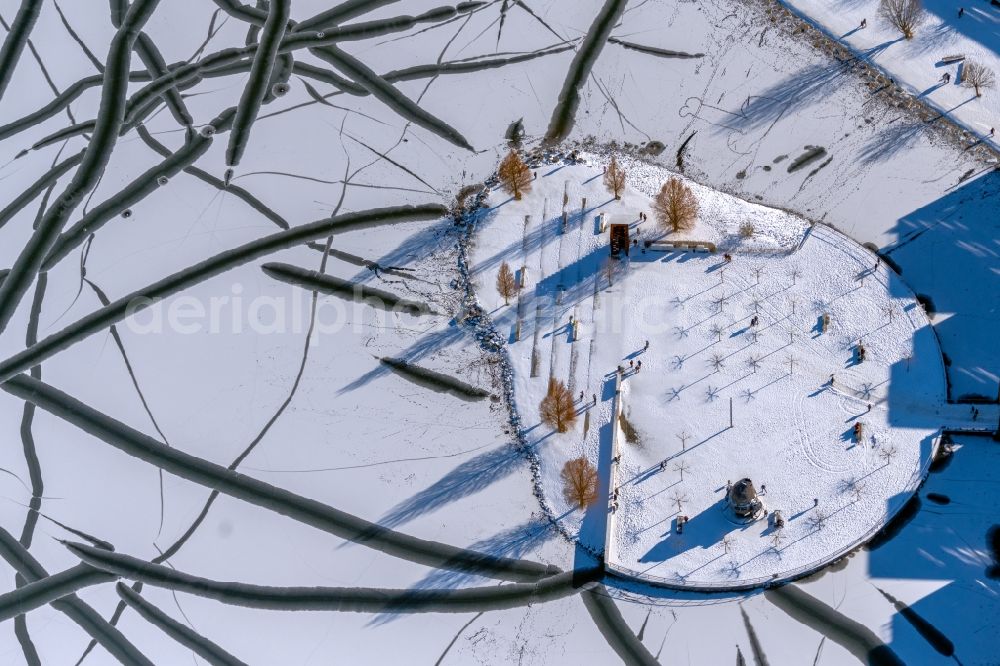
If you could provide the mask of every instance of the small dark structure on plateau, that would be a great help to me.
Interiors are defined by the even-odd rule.
[[[731,485],[728,495],[728,501],[731,508],[738,517],[745,518],[754,517],[763,507],[752,481],[748,478],[744,478]]]
[[[610,229],[610,255],[617,258],[623,250],[627,257],[629,254],[630,243],[629,234],[629,224],[611,224]]]

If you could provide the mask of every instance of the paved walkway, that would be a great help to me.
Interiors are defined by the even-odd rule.
[[[942,427],[946,430],[953,430],[973,432],[995,432],[998,428],[998,419],[1000,419],[1000,404],[980,404],[972,405],[964,404],[945,404],[935,412],[941,417]],[[978,415],[973,419],[973,407],[978,411]]]

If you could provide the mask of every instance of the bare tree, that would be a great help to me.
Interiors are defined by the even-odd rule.
[[[882,305],[882,310],[883,314],[887,316],[889,322],[893,322],[896,309],[894,305],[890,304]]]
[[[821,511],[817,511],[807,519],[807,523],[810,528],[817,531],[822,529],[825,527],[828,516]]]
[[[660,225],[669,233],[694,228],[698,212],[698,202],[691,189],[678,178],[672,177],[662,186],[660,192],[654,197],[652,208]]]
[[[581,509],[592,504],[596,501],[598,492],[598,476],[595,467],[584,457],[579,457],[566,462],[561,473],[563,484],[563,495],[567,502],[576,506]]]
[[[686,494],[682,494],[675,491],[671,497],[671,501],[675,503],[677,507],[677,512],[680,513],[683,509],[683,504],[687,502],[688,498]]]
[[[725,367],[725,357],[717,353],[710,356],[709,363],[715,372],[718,372],[721,368]]]
[[[981,96],[983,89],[992,89],[995,85],[995,75],[992,70],[978,62],[967,60],[963,66],[962,82],[965,87],[974,89],[977,97]]]
[[[620,166],[615,156],[613,155],[604,175],[604,183],[606,187],[614,196],[617,201],[621,198],[621,193],[625,185],[626,173],[624,169]]]
[[[685,461],[681,460],[673,466],[674,470],[679,472],[680,480],[683,481],[684,472],[690,469],[690,465]]]
[[[917,25],[924,19],[924,11],[921,0],[880,0],[879,14],[889,25],[899,30],[906,39],[912,39]]]
[[[793,354],[788,354],[785,359],[789,366],[789,373],[790,375],[794,373],[794,368],[796,361],[797,363],[797,359]]]
[[[509,305],[509,299],[515,295],[517,291],[517,284],[513,273],[509,265],[504,261],[500,267],[497,278],[496,286],[498,293],[505,299],[505,305]]]
[[[498,176],[505,190],[517,200],[521,199],[523,193],[529,191],[531,187],[532,177],[531,171],[516,151],[511,150],[501,163],[498,169]]]
[[[718,323],[714,323],[710,328],[710,334],[715,337],[717,342],[720,342],[723,334],[725,331],[725,327]]]
[[[719,398],[720,389],[716,387],[709,386],[706,391],[706,402],[712,402]]]
[[[550,377],[546,396],[539,405],[540,416],[543,423],[553,428],[560,433],[565,433],[576,421],[576,411],[572,394],[562,381],[557,381],[554,377]]]
[[[786,538],[781,529],[778,529],[773,532],[771,536],[772,548],[778,553],[781,544]]]

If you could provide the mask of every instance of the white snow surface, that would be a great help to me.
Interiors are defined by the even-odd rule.
[[[431,391],[381,367],[375,356],[401,357],[494,391],[495,367],[467,328],[452,325],[462,297],[456,269],[458,231],[447,220],[336,235],[327,273],[431,302],[444,317],[384,317],[320,296],[320,320],[298,389],[293,391],[306,342],[309,292],[269,278],[259,264],[276,260],[318,271],[322,253],[299,247],[242,266],[169,298],[164,308],[219,298],[242,297],[243,330],[150,333],[124,322],[117,326],[132,372],[107,329],[42,362],[42,380],[98,410],[190,454],[227,466],[253,441],[260,441],[237,471],[414,536],[569,568],[594,562],[551,529],[534,496],[532,469],[513,449],[505,406]],[[653,160],[672,168],[683,143],[685,172],[707,186],[832,225],[860,242],[873,243],[900,266],[905,282],[937,306],[932,322],[950,362],[951,396],[995,396],[1000,375],[998,257],[1000,177],[979,151],[898,109],[792,26],[771,22],[764,0],[630,1],[611,35],[632,44],[705,55],[689,59],[664,58],[608,42],[583,83],[571,142],[594,146],[661,141],[665,150]],[[412,66],[547,51],[529,62],[396,83],[394,88],[461,132],[479,152],[460,150],[373,97],[341,94],[328,82],[292,75],[288,94],[264,104],[233,180],[293,227],[329,216],[343,195],[341,212],[401,204],[447,203],[462,185],[481,181],[507,149],[503,131],[521,116],[531,145],[546,132],[577,47],[606,0],[527,0],[522,3],[491,2],[468,18],[343,45],[379,74]],[[601,590],[623,616],[625,631],[610,625],[578,596],[506,611],[399,615],[251,610],[149,585],[142,594],[166,613],[249,664],[622,664],[614,642],[627,633],[663,663],[750,663],[758,646],[771,665],[838,666],[862,662],[832,630],[778,603],[772,592],[714,595],[675,592],[608,579]],[[1000,595],[986,534],[994,524],[1000,450],[984,437],[961,437],[953,462],[930,475],[913,518],[878,549],[865,549],[793,588],[859,622],[907,664],[994,666]],[[137,459],[41,410],[29,425],[42,474],[41,512],[64,525],[112,542],[118,551],[149,560],[186,533],[211,490],[165,473]],[[387,588],[493,586],[495,581],[430,569],[353,544],[223,495],[169,564],[194,575],[258,584]],[[97,232],[86,260],[87,277],[113,300],[222,251],[278,231],[274,221],[228,192],[183,172]],[[0,124],[12,123],[50,103],[58,91],[99,72],[66,27],[102,62],[114,33],[106,2],[68,2],[40,2],[40,16],[0,103]],[[79,135],[14,158],[38,140],[98,114],[100,86],[88,88],[65,110],[0,140],[0,205],[6,206],[59,160],[83,150],[89,137]],[[161,1],[145,29],[169,64],[246,44],[249,26],[202,0]],[[75,664],[91,638],[50,604],[0,626],[0,663],[28,663],[27,635],[42,664]],[[2,526],[17,539],[30,518],[31,482],[21,435],[27,421],[24,401],[0,392]],[[39,333],[48,336],[100,308],[99,298],[81,279],[79,249],[48,273]],[[86,209],[97,207],[162,158],[131,131],[121,137]],[[197,128],[238,101],[249,76],[243,72],[203,80],[183,93]],[[129,609],[117,626],[155,664],[199,663],[199,657]],[[28,550],[52,574],[80,563],[58,540],[80,538],[41,516]],[[0,227],[0,270],[9,268],[33,233],[43,192]],[[954,656],[936,650],[878,590],[907,604],[954,642]],[[162,105],[144,124],[171,151],[182,146],[185,131]],[[3,360],[24,349],[31,291],[0,338]],[[355,19],[351,23],[429,11],[441,0],[399,0]],[[81,589],[79,598],[110,619],[119,600],[112,583]],[[220,135],[195,166],[222,179],[228,135]],[[330,8],[331,0],[293,0],[292,16],[297,22]],[[597,363],[590,383],[606,423],[611,404]],[[786,169],[809,146],[823,146],[827,156],[792,174]],[[412,270],[409,279],[369,269],[350,256]],[[968,421],[969,405],[948,405],[935,423]],[[957,114],[994,105],[995,90],[953,111]],[[287,305],[285,332],[271,331],[275,304]],[[100,645],[82,663],[117,663]],[[10,26],[22,2],[5,0],[0,13]],[[295,61],[327,69],[330,64],[300,50]],[[597,454],[597,440],[572,442],[578,453]],[[15,589],[14,571],[3,563],[4,593]],[[72,174],[59,178],[47,205],[63,192]],[[984,49],[997,48],[995,31],[979,36]],[[493,274],[484,270],[480,294],[490,294]],[[303,82],[331,102],[319,104]],[[255,298],[266,307],[248,316]],[[934,51],[917,65],[929,70]],[[574,530],[580,515],[562,518]],[[133,53],[131,69],[146,68]]]
[[[650,212],[650,196],[672,173],[628,160],[629,185],[617,202],[607,194],[595,156],[583,155],[596,165],[540,165],[531,190],[518,202],[501,190],[491,193],[489,211],[479,225],[474,262],[481,299],[504,336],[515,331],[520,311],[520,339],[510,343],[518,405],[529,443],[542,454],[545,495],[562,521],[583,525],[579,538],[591,551],[604,551],[604,531],[587,527],[591,516],[561,516],[573,510],[562,497],[561,470],[566,461],[585,453],[603,477],[609,474],[608,450],[614,395],[612,375],[624,366],[623,413],[639,433],[639,443],[620,442],[616,483],[620,493],[607,563],[627,575],[693,586],[739,585],[785,577],[829,561],[856,546],[899,510],[925,475],[945,393],[943,362],[926,316],[905,284],[870,252],[824,225],[811,227],[795,216],[691,184],[700,206],[699,223],[680,237],[721,242],[719,254],[633,249],[610,286],[604,271],[609,233],[599,233],[594,216],[634,220],[633,230],[641,239],[674,238],[659,231],[653,218],[640,223],[640,212]],[[726,482],[751,477],[770,511],[780,510],[788,522],[777,548],[771,537],[776,530],[766,518],[744,525],[732,515],[725,500]],[[538,421],[538,408],[551,375],[582,395],[580,418],[570,432],[560,435]],[[491,283],[502,260],[528,275],[516,303],[506,307]],[[761,229],[761,238],[742,239],[737,230],[746,221]],[[563,192],[569,192],[568,227],[561,232]],[[689,517],[682,536],[672,532],[677,515]],[[819,333],[819,317],[830,314],[830,330]],[[868,353],[864,363],[855,359],[859,339]],[[601,516],[609,504],[603,498],[590,510]],[[861,422],[864,435],[856,443],[851,429]],[[729,427],[729,401],[734,402],[734,427]],[[721,251],[732,252],[732,263],[726,264]]]
[[[973,138],[1000,147],[1000,137],[989,132],[1000,125],[1000,92],[995,85],[981,90],[978,98],[973,89],[964,85],[961,80],[963,61],[946,63],[942,59],[956,55],[965,57],[965,62],[976,62],[990,69],[995,77],[1000,74],[1000,48],[997,43],[1000,32],[1000,9],[986,0],[975,0],[965,3],[942,0],[922,0],[923,14],[912,39],[905,39],[878,14],[880,0],[788,0],[787,3],[818,23],[864,58],[884,69],[904,88],[965,125],[973,134]],[[950,74],[950,82],[941,80],[944,73]],[[867,19],[867,27],[860,28],[861,19]],[[964,9],[962,16],[958,14],[960,7]]]

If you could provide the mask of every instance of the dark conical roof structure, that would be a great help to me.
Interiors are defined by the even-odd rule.
[[[730,506],[737,516],[744,518],[754,516],[762,505],[759,499],[755,488],[752,482],[749,478],[743,478],[732,485],[729,490],[728,499]]]
[[[743,478],[732,485],[730,492],[730,502],[735,505],[745,504],[750,503],[757,498],[757,493],[752,482],[749,478]]]

